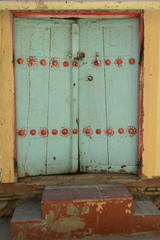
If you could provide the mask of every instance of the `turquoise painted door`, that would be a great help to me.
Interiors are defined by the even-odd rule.
[[[139,19],[114,19],[110,20],[98,19],[64,20],[15,18],[14,26],[16,91],[17,156],[19,176],[40,175],[81,172],[95,172],[108,171],[117,172],[121,171],[136,172],[137,168],[138,130],[138,41]]]
[[[70,129],[77,129],[78,108],[77,107],[78,102],[77,93],[78,83],[75,88],[71,87],[73,80],[75,84],[78,80],[78,69],[69,67],[64,67],[62,63],[68,62],[72,55],[78,51],[76,41],[78,44],[78,27],[74,21],[60,20],[26,19],[15,18],[15,32],[16,86],[17,138],[17,152],[19,176],[52,174],[73,172],[77,171],[78,161],[78,134],[70,134]]]
[[[80,65],[79,88],[79,134],[80,168],[81,172],[102,172],[106,171],[113,172],[137,172],[138,140],[138,83],[139,49],[139,18],[132,19],[103,19],[80,20],[80,51],[85,52],[86,58]],[[89,134],[85,133],[87,128]]]

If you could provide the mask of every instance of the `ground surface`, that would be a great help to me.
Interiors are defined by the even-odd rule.
[[[10,227],[10,219],[6,220],[0,219],[0,240],[11,240]],[[155,236],[151,236],[147,237],[110,237],[102,238],[100,239],[107,240],[124,240],[122,239],[127,240],[160,240],[160,236],[154,237]],[[91,240],[98,240],[95,238],[93,239]],[[84,238],[83,240],[85,240]]]

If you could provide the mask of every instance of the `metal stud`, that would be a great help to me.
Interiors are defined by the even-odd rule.
[[[78,62],[74,61],[73,63],[72,61],[72,66],[74,67],[78,67]]]
[[[68,129],[63,129],[62,132],[63,135],[67,135],[68,133]]]
[[[64,67],[68,67],[69,66],[69,62],[65,61],[64,63],[63,61],[63,65]]]
[[[123,128],[119,128],[118,130],[119,134],[123,134],[124,133],[124,129]]]
[[[44,66],[45,66],[47,62],[46,61],[45,59],[42,59],[40,62],[41,65]]]
[[[94,66],[99,67],[100,65],[100,64],[96,59],[93,63]]]
[[[17,132],[20,137],[25,137],[27,133],[25,129],[19,129]]]
[[[36,130],[32,129],[30,132],[31,135],[36,135]]]
[[[109,127],[108,129],[107,127],[106,134],[106,135],[111,136],[115,135],[114,134],[114,130],[113,129]]]
[[[111,62],[108,58],[105,62],[105,63],[107,66],[111,65]]]
[[[136,59],[132,58],[130,59],[129,60],[129,64],[134,65],[135,64],[135,60]]]
[[[73,129],[72,133],[73,131],[73,134],[78,134],[78,129]]]
[[[101,134],[102,130],[100,129],[96,129],[96,134]]]
[[[52,132],[53,135],[57,135],[58,134],[58,130],[57,129],[53,129]]]
[[[21,58],[17,59],[17,61],[18,64],[23,64],[24,62],[25,61]]]

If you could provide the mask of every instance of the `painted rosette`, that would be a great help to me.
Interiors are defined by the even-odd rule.
[[[51,63],[50,64],[52,68],[59,67],[59,63],[57,59],[58,58],[51,58]]]
[[[132,137],[136,135],[137,131],[136,127],[134,126],[129,126],[127,129],[128,134]]]
[[[60,134],[60,135],[64,137],[68,137],[69,135],[69,129],[65,127],[61,129]]]
[[[91,127],[90,126],[86,126],[88,127],[83,128],[83,134],[87,136],[91,136],[93,133],[93,131]]]
[[[114,63],[119,67],[122,67],[124,64],[124,60],[120,57],[118,57],[115,61]]]
[[[48,129],[46,128],[41,128],[39,131],[39,135],[43,138],[44,138],[48,137],[49,133]]]
[[[108,127],[105,132],[107,136],[113,136],[115,132],[114,132],[113,128],[109,127]]]
[[[38,61],[37,62],[37,58],[34,56],[29,56],[27,59],[28,66],[31,67],[36,66]]]

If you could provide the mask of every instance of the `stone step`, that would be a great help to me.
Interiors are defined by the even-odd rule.
[[[103,214],[120,215],[132,214],[133,210],[133,200],[132,196],[124,185],[87,185],[85,186],[62,186],[58,187],[50,186],[46,187],[43,193],[42,200],[41,205],[42,203],[42,219],[44,219],[51,211],[55,213],[61,208],[59,211],[59,219],[61,216],[61,211],[63,211],[62,215],[65,214],[70,216],[75,214],[77,216],[83,216],[83,218],[91,212],[95,214],[95,215],[105,213]]]
[[[12,218],[11,222],[29,222],[34,222],[41,221],[41,201],[36,199],[37,200],[31,199],[33,200],[27,200],[18,205],[15,210]]]
[[[32,231],[34,238],[34,239],[38,239],[40,240],[37,236],[39,237],[39,230],[37,235],[36,233],[39,228],[41,221],[41,201],[36,199],[31,199],[33,200],[27,200],[18,205],[15,210],[11,220],[11,228],[12,240],[26,240],[33,239],[28,235],[30,235]]]
[[[160,213],[159,209],[155,206],[153,202],[149,200],[136,200],[138,201],[134,201],[134,215],[140,216],[141,215],[160,215]]]
[[[160,233],[160,212],[151,201],[133,201],[131,194],[128,191],[123,185],[91,185],[93,186],[57,187],[46,187],[43,194],[41,202],[38,200],[25,201],[16,208],[12,218],[11,225],[12,240],[32,240],[39,239],[37,240],[70,239],[83,239],[91,237],[98,239],[105,236],[114,235],[128,235],[153,232],[157,234]]]

